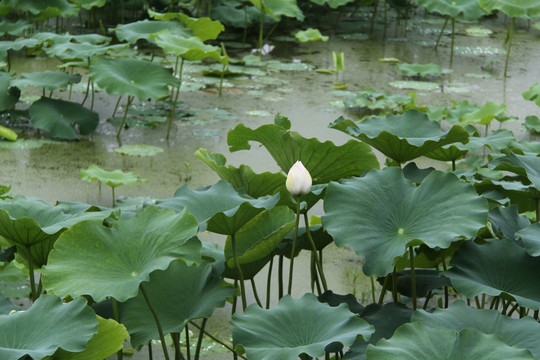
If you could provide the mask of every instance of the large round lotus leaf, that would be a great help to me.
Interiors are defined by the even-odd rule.
[[[160,99],[169,95],[169,91],[168,84],[177,84],[177,80],[172,74],[172,70],[157,64],[142,60],[126,58],[110,59],[104,57],[100,57],[92,60],[89,69],[89,76],[97,85],[108,93],[123,96],[125,95],[134,96],[141,100],[145,100],[149,98],[156,99]]]
[[[275,124],[267,124],[255,129],[250,129],[241,124],[228,132],[227,141],[231,152],[242,150],[247,150],[251,148],[250,141],[260,142],[267,150],[282,170],[287,173],[296,161],[301,161],[310,173],[314,184],[320,184],[353,176],[358,176],[370,169],[379,168],[378,161],[369,146],[355,141],[350,141],[340,147],[329,141],[322,143],[316,138],[307,139],[295,132],[288,131],[290,127],[290,121],[278,113],[275,118]]]
[[[421,322],[425,325],[437,328],[449,328],[456,331],[460,331],[466,328],[474,328],[486,334],[495,334],[501,336],[505,343],[518,348],[527,349],[531,351],[535,358],[540,358],[540,345],[535,336],[540,332],[540,324],[529,317],[518,319],[508,317],[495,310],[479,309],[468,306],[462,301],[454,301],[448,309],[437,309],[432,313],[423,310],[419,310],[414,313],[411,320],[414,322]]]
[[[511,18],[522,17],[534,18],[536,14],[540,14],[540,3],[536,0],[478,0],[479,6],[489,12],[496,10],[500,10]]]
[[[38,45],[39,41],[35,39],[27,38],[25,39],[19,39],[15,41],[0,41],[0,54],[3,58],[4,57],[6,56],[8,51],[11,50],[18,51],[26,47],[28,48],[32,48]]]
[[[401,169],[393,167],[377,171],[371,171],[361,178],[355,178],[338,183],[332,182],[328,187],[324,205],[325,214],[322,218],[322,223],[337,245],[351,247],[357,254],[365,259],[363,270],[367,276],[384,276],[391,272],[396,258],[404,254],[407,246],[425,244],[430,247],[448,248],[451,243],[462,238],[472,238],[486,224],[488,213],[486,200],[478,196],[472,186],[459,180],[454,174],[432,171],[417,188],[406,180]]]
[[[187,210],[178,214],[170,211],[153,207],[146,207],[133,218],[125,220],[121,219],[110,228],[88,221],[78,223],[63,234],[57,241],[49,257],[49,262],[43,271],[43,282],[45,289],[63,296],[91,295],[97,303],[109,296],[122,302],[137,295],[139,283],[149,280],[149,275],[153,270],[166,269],[171,261],[180,258],[190,263],[200,258],[200,241],[194,237],[197,232],[197,221]]]
[[[72,2],[78,5],[87,10],[89,10],[95,7],[101,8],[102,7],[106,4],[107,0],[73,0]]]
[[[509,171],[514,173],[529,180],[537,190],[540,190],[540,158],[535,155],[519,155],[509,151],[503,151],[507,156],[500,157],[490,162],[488,165],[490,169],[495,170]]]
[[[144,144],[131,144],[129,145],[124,145],[120,147],[115,149],[114,151],[123,155],[136,156],[154,156],[162,152],[163,152],[163,148],[156,146]]]
[[[235,238],[237,257],[237,262],[240,264],[250,263],[264,258],[271,254],[284,238],[294,227],[296,218],[293,211],[285,206],[278,206],[271,209],[263,211],[255,216],[236,232]],[[236,266],[233,255],[232,242],[231,236],[226,239],[224,251],[228,266],[232,268]]]
[[[308,293],[300,299],[294,299],[288,295],[284,296],[275,308],[267,310],[262,309],[255,304],[249,306],[243,315],[234,314],[231,325],[234,345],[237,351],[246,352],[247,357],[260,360],[281,359],[285,360],[295,359],[301,354],[306,354],[312,357],[322,356],[327,345],[337,342],[349,347],[359,335],[367,340],[373,331],[373,327],[350,311],[345,303],[335,308],[319,302],[316,296]]]
[[[529,360],[534,358],[528,350],[508,346],[499,336],[485,334],[475,329],[465,329],[459,332],[446,328],[433,328],[420,323],[408,323],[397,329],[393,337],[388,340],[382,339],[375,345],[369,345],[367,351],[367,359],[388,360],[416,360],[420,359],[441,360],[498,360],[502,359]]]
[[[148,14],[153,18],[157,20],[166,21],[175,19],[180,21],[192,31],[194,36],[198,37],[202,41],[215,40],[221,32],[226,30],[219,20],[213,20],[208,17],[192,18],[181,12],[171,13],[164,13],[164,14],[155,12],[149,9]],[[185,37],[192,36],[189,35]]]
[[[70,352],[60,349],[52,356],[45,359],[46,360],[88,360],[105,359],[119,351],[123,348],[123,343],[129,336],[129,335],[125,327],[112,319],[104,319],[98,316],[97,332],[88,342],[84,351],[80,352]]]
[[[487,14],[479,5],[477,1],[463,0],[418,0],[418,5],[426,8],[430,12],[435,12],[442,15],[446,15],[452,18],[463,17],[467,20],[473,21],[478,19]]]
[[[6,19],[0,23],[0,34],[4,35],[18,36],[23,35],[24,32],[32,28],[33,26],[32,22],[28,21],[29,20],[20,19],[15,22],[10,21]]]
[[[415,64],[405,63],[396,64],[398,68],[402,73],[403,75],[408,76],[417,76],[421,77],[442,75],[442,70],[440,66],[436,64],[432,63],[425,64],[421,64],[413,63]]]
[[[130,186],[138,182],[142,183],[146,182],[146,179],[141,179],[139,176],[132,172],[124,172],[120,170],[108,171],[101,169],[98,165],[92,164],[86,169],[80,169],[80,175],[81,179],[89,182],[94,181],[99,181],[112,187],[117,187],[122,185],[126,185]]]
[[[327,36],[323,36],[318,29],[313,28],[309,28],[307,29],[302,31],[298,31],[295,35],[296,38],[301,42],[320,41],[318,40],[324,41],[328,41],[329,37]]]
[[[540,256],[540,223],[535,223],[524,228],[520,230],[516,233],[516,237],[521,238],[523,245],[527,251],[530,255],[535,257]]]
[[[356,123],[351,120],[346,120],[342,116],[329,126],[344,132],[372,146],[390,158],[400,163],[415,159],[445,145],[458,142],[464,143],[468,142],[469,134],[462,126],[454,125],[448,132],[443,132],[437,122],[429,120],[425,113],[415,110],[410,110],[402,114],[396,115],[390,115],[385,118],[369,118],[360,123]]]
[[[27,355],[34,359],[41,359],[54,353],[59,348],[73,352],[79,352],[84,350],[87,343],[97,331],[97,319],[95,314],[86,304],[86,299],[78,298],[64,305],[59,297],[51,295],[42,295],[27,311],[17,312],[10,315],[0,315],[0,359],[5,360],[17,360]]]
[[[0,236],[4,237],[9,243],[17,246],[19,255],[26,259],[27,255],[27,247],[32,247],[31,252],[34,266],[40,267],[46,263],[48,255],[55,241],[61,233],[75,224],[84,220],[94,220],[101,221],[111,215],[111,211],[95,212],[87,212],[65,213],[61,207],[54,206],[41,200],[26,198],[19,195],[12,199],[0,200]]]
[[[119,53],[128,49],[128,44],[122,44],[108,45],[104,44],[82,43],[65,42],[63,43],[55,44],[45,49],[46,53],[50,56],[58,57],[64,61],[74,61],[79,60],[84,61],[84,64],[78,64],[77,66],[88,68],[87,62],[89,58],[91,58],[103,55],[114,55],[119,56]]]
[[[524,215],[519,214],[516,206],[514,205],[507,207],[496,207],[490,210],[489,217],[494,233],[502,233],[503,237],[513,240],[515,240],[515,234],[520,230],[530,225],[531,224],[528,218]],[[532,252],[531,255],[536,256]],[[517,235],[519,237],[521,233]]]
[[[163,31],[154,36],[154,42],[163,49],[166,54],[172,54],[188,61],[192,61],[201,60],[205,58],[212,58],[220,62],[225,60],[221,56],[221,48],[214,46],[205,44],[197,37],[182,37],[174,33],[171,33],[167,31]]]
[[[28,110],[31,122],[36,128],[48,131],[53,137],[72,140],[80,138],[79,133],[82,135],[87,135],[95,131],[99,122],[99,114],[77,103],[43,97],[39,100],[33,103]],[[78,132],[72,125],[77,124]]]
[[[492,102],[488,101],[476,110],[469,113],[465,114],[460,118],[460,122],[464,124],[474,123],[484,125],[488,125],[491,121],[495,119],[502,122],[510,119],[510,117],[506,116],[507,108],[505,103],[499,104]]]
[[[77,15],[79,12],[79,7],[71,3],[66,0],[49,0],[45,2],[38,0],[25,0],[21,1],[16,1],[17,6],[15,7],[20,11],[28,11],[34,15],[38,15],[34,19],[33,17],[33,21],[42,21],[49,17],[54,17],[58,16],[65,17],[69,17]],[[43,18],[44,15],[48,15],[47,17]]]
[[[295,18],[300,21],[303,21],[305,17],[302,11],[298,6],[296,0],[251,0],[249,1],[256,6],[260,11],[260,2],[264,1],[265,11],[280,21],[282,16],[290,17],[291,18]]]
[[[182,27],[177,22],[167,21],[153,21],[145,19],[127,24],[120,24],[115,28],[110,30],[115,33],[117,38],[121,41],[127,41],[128,43],[135,44],[140,39],[149,40],[147,41],[153,42],[151,35],[157,34],[159,32],[165,30],[173,31],[176,33],[180,32],[186,37],[192,36],[191,31]]]
[[[150,282],[142,284],[150,302],[155,310],[161,324],[164,334],[182,331],[188,321],[199,318],[209,318],[216,307],[223,307],[227,298],[231,298],[236,294],[236,290],[229,286],[225,286],[221,277],[213,271],[211,265],[205,264],[189,266],[179,261],[173,261],[167,269],[162,271],[158,270],[150,274]],[[140,291],[137,296],[119,305],[119,313],[121,321],[127,327],[131,337],[131,343],[134,348],[140,348],[152,340],[159,337],[154,317]]]
[[[498,239],[484,245],[477,245],[473,242],[466,242],[454,255],[451,262],[452,268],[443,274],[450,278],[453,286],[458,292],[468,298],[472,298],[479,294],[485,294],[493,296],[503,295],[513,298],[522,306],[536,310],[540,309],[540,289],[537,285],[537,277],[534,275],[540,273],[540,258],[531,256],[521,247],[511,240],[506,239],[500,240]]]
[[[267,172],[260,174],[256,174],[249,166],[241,164],[239,168],[230,165],[226,166],[227,159],[223,155],[209,152],[205,148],[201,148],[193,154],[213,170],[217,173],[220,178],[227,181],[236,189],[241,189],[249,196],[256,198],[267,195],[274,195],[285,186],[286,176],[282,173],[273,173]]]
[[[227,181],[222,180],[211,187],[197,190],[192,190],[186,185],[177,190],[173,198],[157,201],[156,205],[164,208],[168,208],[177,211],[187,208],[198,220],[202,231],[207,227],[209,231],[227,235],[233,234],[255,216],[265,209],[269,209],[275,206],[279,199],[279,194],[272,196],[266,196],[255,199],[240,193],[233,188]]]
[[[28,86],[40,87],[49,90],[54,90],[59,88],[64,89],[68,87],[68,85],[80,82],[81,78],[81,74],[71,74],[61,71],[44,71],[42,72],[23,73],[21,77],[12,81],[12,85],[20,88]]]

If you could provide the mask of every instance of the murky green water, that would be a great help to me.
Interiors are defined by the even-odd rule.
[[[509,78],[503,80],[505,27],[502,19],[485,21],[481,26],[494,31],[490,37],[466,36],[466,28],[479,25],[457,24],[455,58],[450,65],[449,37],[445,36],[437,52],[432,48],[441,25],[423,22],[421,17],[410,23],[407,38],[396,36],[392,27],[387,30],[388,38],[382,42],[382,25],[378,25],[376,39],[346,40],[330,32],[331,41],[313,44],[313,54],[308,55],[309,47],[285,42],[275,42],[273,51],[263,58],[299,63],[311,58],[311,63],[320,68],[333,68],[332,51],[345,52],[346,72],[340,76],[321,74],[314,71],[272,70],[267,77],[254,67],[252,75],[226,81],[223,96],[218,96],[215,88],[204,84],[215,83],[215,79],[203,79],[197,66],[187,66],[181,110],[193,113],[192,117],[174,122],[170,141],[165,140],[166,124],[147,129],[132,128],[122,133],[120,143],[115,139],[116,129],[104,120],[112,115],[117,98],[99,92],[94,105],[102,121],[95,134],[78,142],[61,142],[32,149],[0,149],[0,184],[12,184],[12,193],[41,198],[50,202],[65,200],[111,206],[110,190],[104,186],[99,192],[96,184],[83,182],[78,175],[80,170],[94,163],[107,170],[119,169],[135,172],[148,181],[144,184],[117,188],[116,196],[144,196],[156,198],[168,198],[189,179],[189,185],[195,187],[214,184],[219,178],[192,154],[200,147],[224,154],[232,165],[249,164],[256,172],[280,171],[265,150],[255,145],[250,151],[229,153],[226,141],[227,131],[241,122],[253,128],[273,121],[273,116],[279,112],[292,120],[292,129],[305,136],[342,143],[351,139],[342,133],[326,127],[340,115],[355,116],[336,106],[343,98],[340,93],[333,93],[332,84],[337,81],[345,83],[352,92],[372,88],[394,94],[408,94],[410,90],[393,88],[389,82],[404,80],[394,63],[378,61],[383,58],[396,58],[409,63],[437,63],[448,73],[432,80],[442,86],[439,91],[417,91],[419,102],[429,105],[449,105],[452,100],[482,104],[489,101],[506,103],[510,114],[520,118],[540,112],[534,103],[523,100],[521,93],[540,80],[540,33],[536,30],[526,31],[527,22],[519,22],[512,49]],[[365,277],[361,275],[360,260],[353,252],[345,249],[325,250],[325,265],[332,289],[338,293],[354,292],[360,300],[370,296]],[[123,156],[113,151],[120,145],[141,143],[163,147],[164,152],[152,158]],[[12,69],[20,73],[54,68],[56,63],[43,59],[28,59],[18,57]],[[217,316],[209,321],[209,330],[223,338],[229,337],[229,308],[216,311]],[[303,256],[296,267],[306,269],[305,274],[295,279],[296,289],[294,294],[298,296],[310,290],[308,282],[308,258]],[[520,122],[502,124],[521,138],[529,136]],[[266,269],[257,278],[260,295],[265,296]],[[420,166],[433,165],[444,170],[449,165],[420,159]],[[203,240],[223,242],[222,238],[202,233]],[[493,65],[493,71],[486,71],[481,68],[497,60]],[[72,100],[83,99],[81,92],[75,92]],[[354,27],[359,25],[345,21],[341,27]],[[211,359],[219,359],[221,355],[211,354]],[[274,266],[274,280],[278,272]],[[320,206],[315,212],[322,213]]]

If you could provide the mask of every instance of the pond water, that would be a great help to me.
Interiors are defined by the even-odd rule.
[[[526,21],[518,21],[518,28],[513,40],[508,79],[503,77],[506,26],[502,17],[483,21],[480,25],[494,31],[490,37],[472,37],[466,35],[466,29],[479,24],[456,24],[456,49],[452,65],[450,61],[449,36],[444,36],[437,52],[433,49],[441,24],[438,18],[419,15],[408,23],[407,38],[389,26],[386,40],[382,39],[383,25],[377,24],[374,39],[345,39],[337,35],[340,31],[366,31],[370,24],[364,17],[351,21],[343,21],[338,28],[330,33],[330,41],[314,43],[311,55],[308,45],[279,41],[268,42],[274,49],[263,60],[279,60],[283,62],[305,63],[309,59],[317,68],[333,68],[332,51],[344,52],[346,69],[340,76],[322,74],[314,71],[275,70],[238,79],[227,79],[222,96],[218,96],[215,84],[199,90],[193,90],[208,80],[201,75],[201,65],[186,65],[184,90],[181,94],[182,110],[193,115],[174,122],[170,140],[165,140],[166,124],[144,129],[131,128],[122,132],[120,144],[115,137],[117,129],[104,120],[112,115],[117,98],[103,93],[96,93],[95,109],[102,121],[94,134],[80,141],[45,144],[41,147],[20,149],[0,148],[0,184],[11,184],[13,193],[41,199],[53,203],[59,200],[76,201],[107,206],[111,205],[110,189],[82,181],[78,172],[94,163],[107,170],[133,171],[148,181],[144,184],[117,188],[116,197],[143,196],[153,198],[169,198],[185,182],[194,187],[213,185],[219,178],[192,154],[200,147],[225,155],[231,165],[248,164],[257,172],[279,171],[272,158],[257,144],[249,151],[229,153],[226,139],[227,131],[242,123],[252,128],[272,122],[277,112],[291,119],[293,129],[305,137],[315,137],[341,144],[351,139],[346,134],[327,128],[329,124],[341,115],[352,118],[356,115],[339,106],[345,94],[333,91],[333,82],[346,83],[348,91],[355,92],[369,88],[393,94],[407,94],[413,90],[393,88],[388,83],[404,79],[394,63],[379,61],[383,58],[395,58],[408,63],[436,63],[446,70],[445,74],[431,80],[443,86],[437,91],[417,91],[419,102],[428,105],[450,105],[451,100],[482,104],[488,101],[507,104],[509,114],[523,119],[540,111],[534,103],[524,100],[521,94],[540,79],[540,31],[527,29]],[[337,293],[355,293],[360,300],[370,296],[369,285],[361,274],[361,261],[353,252],[345,249],[325,250],[325,268],[331,288]],[[162,147],[165,151],[152,158],[123,156],[113,151],[118,145],[145,144]],[[13,62],[13,71],[20,73],[54,68],[57,63],[47,59],[18,57]],[[229,336],[228,318],[231,310],[228,306],[209,321],[209,331],[223,339]],[[521,122],[508,122],[501,127],[513,130],[517,138],[529,137]],[[308,272],[296,280],[298,296],[309,290]],[[265,296],[266,271],[262,271],[257,280],[261,297]],[[420,159],[419,165],[446,169],[449,165]],[[201,239],[223,243],[223,238],[202,234]],[[302,257],[296,266],[308,269],[308,257]],[[144,111],[159,112],[152,104],[140,104]],[[81,100],[84,94],[76,91],[71,100]],[[211,354],[207,358],[218,359],[231,356]],[[482,67],[494,61],[493,70],[487,71]],[[238,58],[248,53],[232,53]],[[134,359],[147,358],[140,353]],[[313,213],[322,214],[320,206]]]

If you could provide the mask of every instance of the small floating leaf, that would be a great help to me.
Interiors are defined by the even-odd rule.
[[[114,151],[123,155],[136,156],[154,156],[164,151],[162,148],[157,146],[142,144],[131,144],[129,145],[125,145],[118,148],[114,150]]]
[[[436,83],[432,82],[420,81],[394,81],[389,83],[390,86],[400,89],[406,89],[419,90],[432,91],[440,88],[440,85]]]
[[[487,37],[494,33],[493,32],[493,31],[487,28],[475,27],[471,27],[466,29],[467,35],[471,36],[480,37]]]

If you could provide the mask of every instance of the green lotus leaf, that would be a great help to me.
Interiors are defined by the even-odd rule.
[[[395,88],[402,89],[420,90],[425,91],[431,91],[439,89],[440,85],[438,83],[427,81],[412,81],[409,80],[405,81],[395,81],[389,82],[389,85]]]
[[[290,17],[291,18],[295,18],[300,21],[303,21],[305,17],[302,11],[298,6],[296,0],[261,0],[260,1],[264,1],[265,9],[270,9],[272,14],[279,22],[282,16]],[[253,1],[249,0],[254,4],[259,1],[258,0]],[[258,7],[259,11],[261,9]]]
[[[71,84],[79,83],[81,79],[81,74],[70,74],[63,71],[44,71],[42,72],[23,73],[20,78],[14,79],[11,83],[12,85],[20,88],[28,86],[40,87],[47,90],[66,89]]]
[[[245,351],[247,357],[260,360],[281,359],[296,359],[301,353],[313,357],[323,356],[327,345],[338,342],[346,346],[350,346],[358,336],[367,340],[373,331],[373,327],[363,320],[355,316],[348,308],[346,304],[342,304],[337,307],[333,307],[319,302],[316,296],[308,293],[299,299],[294,299],[288,295],[284,296],[275,308],[267,310],[262,309],[255,304],[250,305],[242,315],[234,314],[231,325],[235,349],[241,353]]]
[[[525,126],[527,130],[532,132],[539,133],[540,133],[540,118],[534,115],[530,115],[525,118]]]
[[[94,7],[102,8],[107,2],[107,0],[72,0],[72,2],[80,6],[84,9],[86,10],[90,10]]]
[[[149,206],[130,219],[120,219],[111,228],[89,221],[80,222],[62,234],[56,243],[54,251],[49,255],[49,262],[43,271],[43,283],[45,288],[54,293],[64,296],[90,295],[97,302],[111,296],[119,301],[124,301],[137,295],[139,284],[149,279],[149,274],[153,271],[166,269],[173,260],[180,258],[189,263],[200,260],[200,241],[195,237],[198,226],[196,219],[186,210],[179,213]]]
[[[486,146],[495,152],[499,152],[502,149],[508,146],[511,142],[515,140],[514,134],[510,131],[505,129],[499,129],[489,134],[487,137],[473,136],[469,137],[469,142],[466,144],[454,144],[462,149],[465,149],[471,152],[475,152],[483,146]]]
[[[227,181],[236,189],[241,189],[249,196],[256,198],[267,195],[273,195],[283,188],[287,177],[281,173],[274,173],[266,172],[261,174],[257,174],[248,166],[243,164],[237,168],[231,165],[226,166],[227,159],[223,155],[209,152],[205,148],[200,148],[195,152],[195,156],[204,162],[208,166],[217,173],[220,178]]]
[[[170,21],[153,21],[145,19],[127,24],[120,24],[115,28],[109,30],[115,33],[117,38],[121,41],[126,41],[131,44],[135,44],[139,39],[147,40],[150,42],[154,42],[152,35],[155,35],[161,31],[166,30],[173,32],[179,36],[188,37],[193,36],[189,30],[181,26],[179,23]]]
[[[162,31],[157,34],[154,39],[155,43],[162,48],[166,54],[172,54],[188,61],[192,61],[201,60],[207,58],[212,58],[222,63],[226,60],[221,55],[221,49],[215,46],[204,44],[199,38],[194,36],[187,38],[176,35],[167,31]]]
[[[528,350],[512,347],[506,344],[499,336],[491,334],[485,334],[475,329],[465,329],[459,332],[446,328],[433,328],[420,323],[408,323],[397,329],[393,337],[387,340],[383,339],[378,342],[376,346],[370,344],[367,349],[367,358],[382,360],[400,359],[405,360],[430,359],[437,360],[459,360],[463,359],[478,360],[493,360],[504,359],[529,360],[534,358]]]
[[[328,303],[330,306],[335,307],[343,303],[347,304],[350,311],[356,314],[360,314],[364,312],[365,308],[359,303],[354,295],[350,294],[344,295],[334,294],[331,290],[327,290],[322,294],[318,296],[318,300],[323,303]],[[371,336],[370,340],[373,338]]]
[[[149,282],[141,284],[144,288],[150,302],[155,310],[163,329],[163,333],[181,332],[190,320],[201,318],[210,318],[215,308],[224,306],[226,299],[231,298],[236,294],[236,290],[229,286],[225,286],[222,278],[212,270],[212,265],[206,264],[188,266],[180,261],[173,261],[166,270],[158,270],[151,273]],[[131,337],[131,343],[133,347],[139,349],[150,341],[159,337],[154,317],[140,291],[137,296],[119,304],[119,314],[123,324],[127,327]]]
[[[285,206],[278,206],[271,209],[263,211],[255,216],[236,232],[235,237],[237,256],[237,260],[239,264],[244,264],[256,261],[264,258],[273,253],[274,250],[287,234],[294,228],[295,222],[295,215],[293,211]],[[232,268],[236,266],[233,256],[232,241],[228,236],[225,246],[225,257],[228,266]]]
[[[217,5],[212,7],[212,17],[217,19],[228,28],[234,27],[235,28],[242,28],[245,26],[250,27],[258,21],[260,21],[260,12],[257,8],[246,3],[244,4],[234,0],[230,1],[222,1]],[[243,21],[238,21],[238,19],[243,19]]]
[[[2,137],[5,139],[12,141],[16,141],[17,139],[17,134],[13,131],[12,130],[1,125],[0,126],[0,137]]]
[[[328,41],[329,37],[327,36],[323,36],[318,29],[314,28],[308,28],[308,29],[300,31],[299,30],[296,34],[295,32],[295,37],[301,42],[321,41]]]
[[[333,9],[335,9],[339,7],[347,4],[353,1],[354,0],[310,0],[310,2],[312,2],[318,5],[322,6],[326,4],[327,4]]]
[[[419,64],[415,63],[413,64],[405,63],[401,63],[396,65],[404,76],[419,77],[433,76],[437,76],[442,74],[442,70],[440,66],[436,64],[432,63],[424,64]]]
[[[32,19],[33,21],[40,22],[53,17],[63,17],[67,18],[75,16],[79,13],[79,7],[76,5],[71,3],[66,0],[49,0],[45,2],[38,0],[25,0],[16,2],[16,8],[20,11],[27,11],[34,15]]]
[[[50,57],[57,57],[64,61],[77,61],[84,62],[84,64],[77,63],[77,66],[81,67],[88,68],[89,59],[92,58],[104,55],[115,56],[119,56],[121,52],[128,50],[128,44],[121,44],[109,45],[103,44],[83,43],[63,42],[44,49]]]
[[[108,185],[114,188],[123,185],[127,185],[129,186],[135,184],[136,182],[145,183],[147,179],[141,179],[139,176],[132,172],[124,172],[120,170],[108,171],[101,169],[98,165],[92,164],[86,169],[81,169],[80,174],[81,179],[89,182],[94,181],[99,181]]]
[[[524,17],[532,18],[536,15],[540,14],[540,4],[535,0],[479,0],[478,5],[488,12],[491,12],[495,10],[499,10],[511,18]]]
[[[540,223],[536,223],[534,224],[530,224],[526,227],[516,232],[516,237],[521,238],[524,247],[530,255],[536,257],[540,256]]]
[[[181,12],[173,13],[165,13],[163,14],[155,12],[149,9],[148,14],[157,20],[165,21],[174,19],[180,21],[191,30],[194,36],[198,37],[201,41],[214,40],[218,37],[219,34],[225,30],[224,26],[217,20],[213,20],[208,17],[192,18]]]
[[[129,335],[125,327],[112,319],[104,319],[98,316],[97,332],[88,342],[84,351],[80,352],[69,352],[62,349],[59,349],[53,356],[45,358],[45,360],[85,360],[104,359],[114,354],[122,349],[124,341],[129,337]]]
[[[11,84],[13,77],[12,73],[5,72],[1,71],[0,74],[0,111],[10,110],[14,109],[15,106],[19,100],[21,92],[17,87],[13,87]],[[6,138],[6,136],[0,135]]]
[[[141,100],[145,100],[149,98],[156,99],[166,98],[169,94],[168,84],[176,84],[177,80],[172,74],[172,70],[150,62],[142,60],[125,58],[113,59],[109,59],[102,56],[92,60],[89,70],[89,74],[90,78],[108,93],[123,96],[125,95],[134,96]]]
[[[94,220],[101,221],[111,215],[111,211],[95,212],[64,213],[62,208],[50,204],[40,200],[28,198],[19,195],[12,199],[0,200],[0,236],[4,237],[9,243],[17,246],[19,255],[26,259],[27,255],[27,247],[32,248],[31,252],[34,266],[40,267],[47,263],[47,257],[54,243],[60,234],[75,224],[84,220]]]
[[[537,190],[540,190],[540,158],[535,155],[522,155],[516,154],[510,151],[503,151],[507,156],[500,157],[490,162],[488,165],[490,169],[495,170],[509,171],[516,174],[521,177],[528,179]]]
[[[42,97],[41,99],[33,103],[28,110],[31,122],[36,128],[48,131],[54,137],[64,139],[79,139],[80,135],[87,135],[95,131],[99,122],[99,114],[79,104],[66,101]],[[72,126],[77,123],[77,129]]]
[[[8,35],[13,36],[20,36],[26,31],[32,28],[33,24],[29,21],[22,19],[20,19],[15,22],[5,20],[0,22],[0,33],[4,36]]]
[[[415,269],[416,287],[416,291],[417,297],[429,297],[433,290],[440,289],[446,286],[451,286],[449,279],[442,277],[440,270],[430,269]],[[399,293],[408,297],[412,297],[412,287],[411,270],[403,270],[396,272],[396,288]],[[415,266],[421,267],[419,266],[415,255]],[[407,257],[406,262],[410,264],[408,256]],[[389,279],[393,281],[393,275]],[[400,264],[397,264],[398,269]],[[391,285],[390,290],[393,288]]]
[[[257,141],[265,147],[281,169],[287,174],[296,161],[301,161],[310,173],[314,184],[321,184],[347,177],[357,176],[370,169],[379,168],[378,160],[367,145],[354,141],[350,141],[340,147],[329,141],[322,143],[316,138],[307,139],[295,132],[288,131],[290,123],[287,119],[278,114],[275,121],[281,121],[280,118],[284,118],[286,126],[274,124],[263,125],[256,129],[250,129],[241,124],[228,132],[227,141],[231,152],[242,150],[247,150],[251,148],[250,141]]]
[[[530,222],[526,216],[519,214],[516,206],[513,205],[508,207],[496,207],[490,210],[489,215],[489,220],[492,225],[494,233],[501,233],[505,237],[512,240],[515,240],[515,234],[520,230],[530,225]]]
[[[479,6],[477,1],[461,0],[419,0],[418,4],[426,8],[430,12],[434,12],[442,15],[446,15],[452,18],[462,17],[469,21],[475,21],[488,14]]]
[[[115,149],[114,151],[123,155],[134,156],[140,156],[144,157],[149,156],[154,156],[158,154],[163,152],[163,148],[151,145],[143,144],[132,144],[128,145],[124,145],[120,147]]]
[[[472,242],[466,242],[454,255],[451,262],[452,268],[443,274],[451,279],[453,287],[461,294],[468,298],[484,293],[493,296],[505,296],[514,299],[522,306],[536,310],[540,309],[540,290],[535,284],[537,279],[529,274],[540,272],[540,258],[530,256],[524,249],[508,239],[498,240],[498,239],[483,245],[477,245]]]
[[[538,106],[540,106],[540,83],[535,83],[537,84],[532,85],[528,90],[522,93],[522,95],[525,100],[532,101]]]
[[[84,350],[87,343],[97,331],[97,319],[95,314],[86,304],[86,299],[78,298],[64,305],[59,297],[51,295],[41,295],[28,310],[14,313],[10,315],[0,315],[0,357],[5,360],[17,360],[27,355],[34,359],[40,359],[52,354],[60,348],[72,352],[79,352]]]
[[[459,120],[464,124],[474,123],[483,125],[487,125],[494,119],[495,119],[501,122],[510,119],[510,117],[506,116],[507,108],[505,104],[497,104],[493,102],[488,101],[477,110],[467,114],[464,114]]]
[[[0,266],[0,293],[4,296],[12,299],[21,298],[29,298],[31,291],[28,276],[28,272],[25,268],[21,268],[16,262],[12,261],[9,259],[2,259],[5,261]],[[20,310],[20,308],[16,307],[15,308],[8,299],[9,304],[4,304],[1,314],[8,314],[12,310]],[[14,250],[17,250],[12,247],[7,249],[8,250],[13,251],[13,256],[15,256]]]
[[[236,266],[232,268],[227,265],[227,262],[224,261],[224,266],[222,276],[229,279],[239,280],[243,279],[245,281],[253,279],[266,265],[272,258],[273,254],[261,259],[248,263],[242,264],[240,265],[242,272],[242,278]]]
[[[349,246],[366,261],[362,269],[367,276],[384,276],[391,272],[397,257],[403,255],[407,247],[424,243],[430,247],[448,248],[451,243],[461,238],[471,238],[486,224],[488,215],[486,200],[478,196],[472,186],[459,180],[454,174],[432,171],[417,188],[406,180],[401,169],[393,167],[367,173],[363,178],[354,178],[338,183],[329,183],[324,204],[325,215],[321,218],[323,225],[338,246]]]
[[[511,346],[523,349],[528,349],[537,359],[540,355],[540,344],[536,341],[534,336],[540,329],[540,324],[529,317],[518,319],[513,318],[502,315],[498,310],[479,309],[468,306],[462,301],[455,301],[450,304],[449,308],[445,309],[437,308],[433,313],[421,310],[414,313],[411,320],[414,322],[420,322],[425,325],[436,328],[449,328],[456,331],[460,331],[466,328],[474,328],[486,334],[493,334],[501,336],[505,343]]]
[[[209,231],[227,235],[230,235],[235,233],[250,220],[265,209],[269,209],[274,207],[280,198],[279,194],[257,198],[253,198],[238,192],[227,182],[223,180],[208,188],[197,190],[192,190],[186,185],[177,190],[173,198],[157,201],[156,205],[162,207],[180,211],[186,207],[195,217],[199,222],[202,232],[205,228],[205,222]]]
[[[36,47],[39,43],[39,41],[35,39],[29,38],[22,38],[24,39],[19,39],[12,41],[0,41],[0,57],[6,57],[8,51],[10,50],[19,51],[24,48],[32,48]]]
[[[459,142],[466,143],[469,139],[469,134],[463,127],[456,125],[446,132],[441,131],[439,123],[429,120],[425,113],[415,110],[411,110],[399,115],[390,115],[385,118],[369,118],[360,123],[356,123],[340,116],[330,127],[346,133],[372,146],[400,164],[415,159],[445,145]]]

